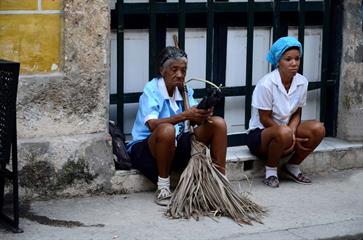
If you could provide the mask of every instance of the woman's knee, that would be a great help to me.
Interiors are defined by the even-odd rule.
[[[210,120],[209,121],[210,124],[212,124],[213,128],[224,130],[226,131],[227,128],[225,120],[221,117],[217,116],[212,116]]]
[[[175,141],[175,129],[173,125],[168,123],[164,123],[159,125],[154,129],[153,134],[156,138],[158,142],[163,141]]]
[[[318,121],[314,121],[310,126],[310,133],[312,138],[317,140],[321,140],[325,137],[325,133],[326,133],[324,125],[320,122]]]
[[[281,125],[277,127],[275,136],[275,140],[283,142],[288,144],[292,143],[293,139],[293,133],[291,128],[287,126]]]
[[[206,144],[210,144],[213,139],[217,138],[221,140],[222,142],[222,139],[227,139],[227,129],[225,121],[223,118],[217,116],[213,116],[207,121],[203,124],[194,129],[194,133],[197,139],[197,140],[201,141]]]

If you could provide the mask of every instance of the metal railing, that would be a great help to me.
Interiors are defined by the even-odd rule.
[[[137,102],[141,92],[124,93],[124,29],[149,29],[149,80],[156,76],[153,71],[157,54],[165,45],[166,28],[177,28],[180,48],[185,48],[185,28],[206,28],[206,78],[217,84],[225,86],[226,70],[227,27],[231,26],[246,27],[247,31],[246,78],[246,86],[230,87],[224,87],[222,91],[226,97],[237,96],[245,96],[245,123],[247,127],[251,112],[251,100],[254,87],[252,83],[253,46],[254,42],[253,35],[255,27],[262,26],[272,27],[273,41],[287,34],[289,26],[297,27],[299,40],[304,46],[305,26],[319,26],[322,30],[322,47],[321,82],[309,82],[309,90],[320,89],[320,120],[325,122],[328,136],[336,136],[337,107],[341,41],[341,29],[342,3],[338,0],[310,1],[301,0],[297,1],[287,1],[279,0],[264,2],[255,2],[251,0],[244,2],[215,1],[209,0],[205,2],[187,2],[183,0],[176,2],[157,1],[153,0],[146,3],[126,3],[122,0],[118,0],[116,4],[116,10],[112,12],[112,26],[117,29],[117,93],[110,95],[110,104],[117,104],[117,122],[123,129],[124,104]],[[231,134],[229,138],[229,146],[245,144],[245,134]],[[205,95],[207,89],[195,89],[195,97],[199,98]],[[218,115],[224,116],[224,101],[215,109]],[[303,64],[301,64],[300,72],[303,72]]]

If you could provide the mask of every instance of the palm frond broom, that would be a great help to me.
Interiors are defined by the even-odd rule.
[[[173,218],[188,218],[192,217],[198,220],[200,216],[228,216],[240,224],[251,224],[254,221],[262,224],[262,218],[266,213],[266,209],[255,203],[246,196],[235,192],[227,178],[215,166],[211,158],[209,148],[201,142],[197,141],[193,134],[191,144],[191,158],[187,166],[181,175],[180,179],[169,204],[166,211],[166,216]],[[185,107],[190,107],[187,101],[186,86],[184,89],[184,103]],[[214,86],[218,88],[215,84],[210,84]],[[206,80],[201,80],[206,82],[210,82]],[[189,128],[192,132],[192,127]],[[195,79],[200,81],[201,79]]]
[[[187,166],[182,173],[179,181],[168,206],[165,214],[171,218],[186,218],[188,219],[192,217],[198,220],[200,216],[227,216],[231,218],[239,224],[251,224],[254,221],[262,224],[262,218],[266,213],[266,209],[258,204],[255,203],[247,197],[234,191],[229,181],[215,166],[211,158],[209,148],[204,144],[196,140],[193,134],[191,144],[191,157]],[[189,104],[187,94],[186,82],[184,87],[183,96],[185,109],[189,108]],[[220,90],[218,86],[206,80],[200,79],[190,79],[205,82]],[[193,133],[193,128],[186,123],[186,127]],[[176,47],[178,47],[177,39],[174,34],[174,42]]]

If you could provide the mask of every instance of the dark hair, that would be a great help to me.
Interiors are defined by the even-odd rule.
[[[170,59],[174,59],[183,57],[187,58],[187,54],[181,49],[175,47],[169,46],[167,47],[166,47],[159,53],[158,60],[156,66],[156,71],[158,74],[159,76],[159,71],[160,67],[162,67],[165,62]]]

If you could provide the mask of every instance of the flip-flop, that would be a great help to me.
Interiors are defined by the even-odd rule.
[[[263,182],[266,185],[270,187],[275,188],[279,187],[279,181],[277,177],[275,176],[271,176],[269,177],[264,179]]]
[[[306,176],[301,172],[296,176],[287,170],[286,166],[285,164],[282,168],[283,171],[288,178],[296,182],[296,183],[308,185],[312,184],[312,181]]]

